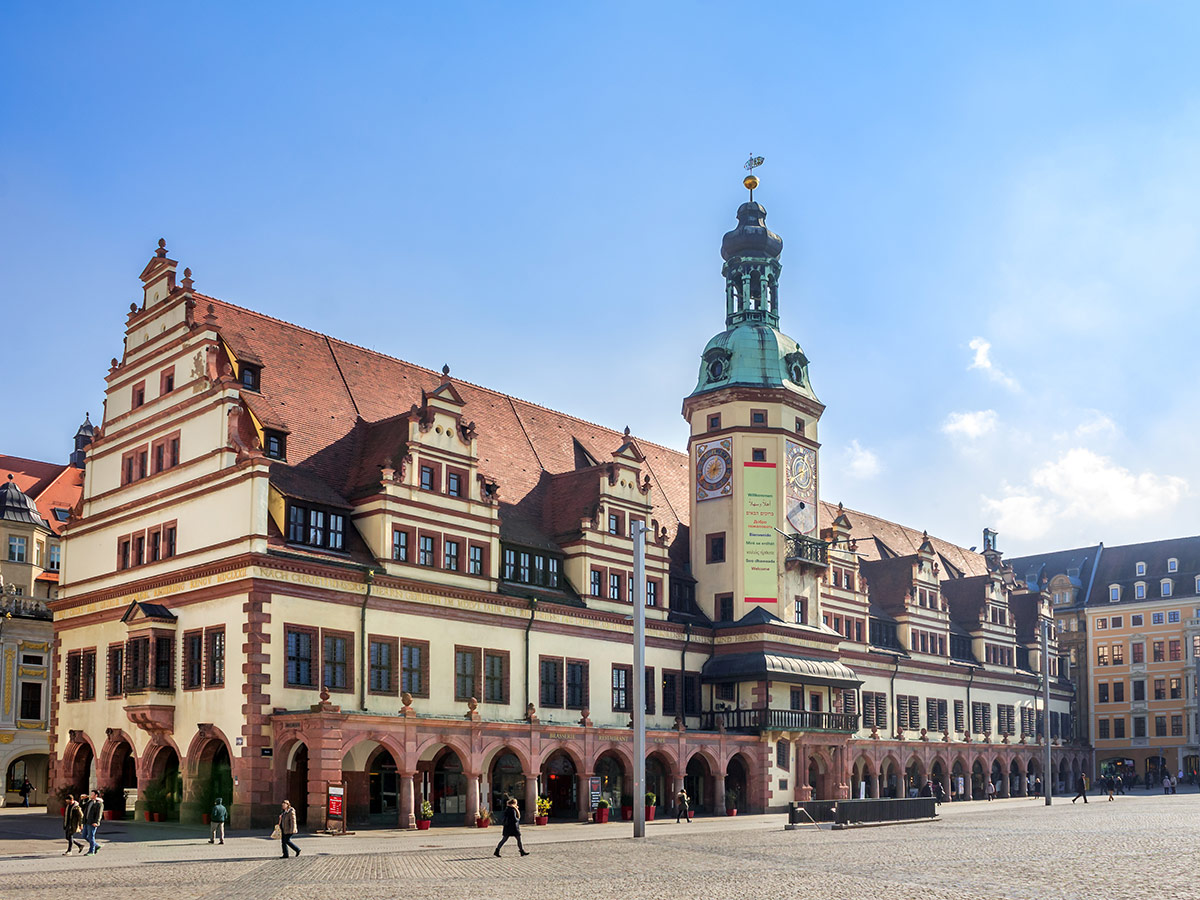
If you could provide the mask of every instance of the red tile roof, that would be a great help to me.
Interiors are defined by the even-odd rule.
[[[83,486],[83,471],[72,466],[25,459],[19,457],[0,455],[0,483],[6,482],[10,473],[20,490],[34,501],[40,515],[45,518],[56,535],[66,525],[54,516],[53,509],[58,508],[69,510],[78,502]]]

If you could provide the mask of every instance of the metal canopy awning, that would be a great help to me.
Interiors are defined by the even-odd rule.
[[[715,656],[705,663],[701,671],[701,680],[705,683],[758,680],[766,680],[800,684],[819,684],[837,687],[856,688],[863,683],[853,670],[838,661],[813,659],[804,657],[752,652]]]

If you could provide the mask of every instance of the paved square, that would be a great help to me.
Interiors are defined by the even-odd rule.
[[[48,900],[80,895],[90,898],[236,898],[298,900],[333,898],[575,898],[615,897],[638,898],[919,898],[1004,898],[1070,900],[1098,897],[1195,900],[1200,894],[1194,850],[1200,840],[1200,794],[1142,795],[1074,804],[1059,797],[1048,810],[1039,799],[944,805],[940,822],[840,831],[812,828],[785,833],[781,815],[695,821],[691,826],[654,822],[645,841],[632,841],[628,824],[566,825],[524,829],[532,856],[520,859],[511,845],[499,861],[490,854],[499,830],[443,829],[426,832],[365,832],[349,838],[300,837],[301,858],[278,860],[278,844],[262,836],[230,836],[225,846],[211,846],[195,827],[105,823],[105,848],[97,858],[63,857],[55,823],[40,813],[6,809],[0,817],[0,899]]]

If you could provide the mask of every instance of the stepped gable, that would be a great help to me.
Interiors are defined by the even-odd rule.
[[[402,438],[404,425],[400,417],[421,401],[421,391],[433,392],[444,380],[440,373],[209,297],[198,298],[202,306],[211,303],[221,335],[236,355],[262,363],[261,392],[243,391],[261,417],[288,428],[288,465],[272,465],[272,479],[279,469],[294,470],[281,476],[296,493],[316,494],[315,479],[344,496],[378,480],[376,457],[386,457],[388,444]],[[576,470],[576,441],[601,460],[626,439],[623,433],[456,379],[453,384],[465,403],[464,418],[476,423],[479,471],[499,483],[504,536],[527,543],[544,544],[543,505],[547,489],[545,476]],[[654,518],[668,530],[668,542],[673,542],[688,513],[688,455],[639,440],[650,479]]]
[[[858,542],[857,553],[865,559],[872,560],[916,555],[925,538],[923,532],[858,511],[845,508],[845,512],[851,524],[851,534]],[[942,564],[941,580],[962,576],[983,575],[987,569],[982,555],[930,535],[928,539]],[[837,505],[821,500],[820,523],[822,528],[828,527],[838,515]]]

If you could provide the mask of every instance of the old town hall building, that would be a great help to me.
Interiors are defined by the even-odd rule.
[[[819,500],[819,425],[822,414],[804,351],[779,330],[782,240],[766,228],[764,207],[749,201],[724,239],[725,328],[703,348],[696,387],[682,402],[691,437],[682,453],[432,371],[200,294],[161,244],[141,275],[144,295],[128,312],[124,349],[108,371],[105,416],[87,453],[85,492],[68,525],[60,597],[53,603],[56,647],[51,762],[57,786],[95,785],[149,813],[193,819],[222,791],[237,826],[260,825],[289,797],[311,828],[323,827],[327,786],[344,783],[351,824],[411,827],[427,800],[437,823],[462,823],[514,794],[528,815],[544,795],[554,817],[587,818],[598,794],[617,808],[630,802],[632,679],[646,679],[649,789],[665,807],[682,785],[701,812],[778,810],[793,799],[899,795],[933,777],[960,797],[981,796],[989,779],[1003,795],[1024,793],[1041,771],[1042,741],[1052,742],[1057,781],[1087,766],[1088,751],[1073,742],[1070,685],[1054,676],[1049,716],[1040,708],[1038,624],[1050,616],[1049,596],[1012,577],[990,535],[981,555],[910,529]],[[632,671],[633,523],[647,524],[647,671]],[[95,691],[81,691],[81,672],[96,672]]]

